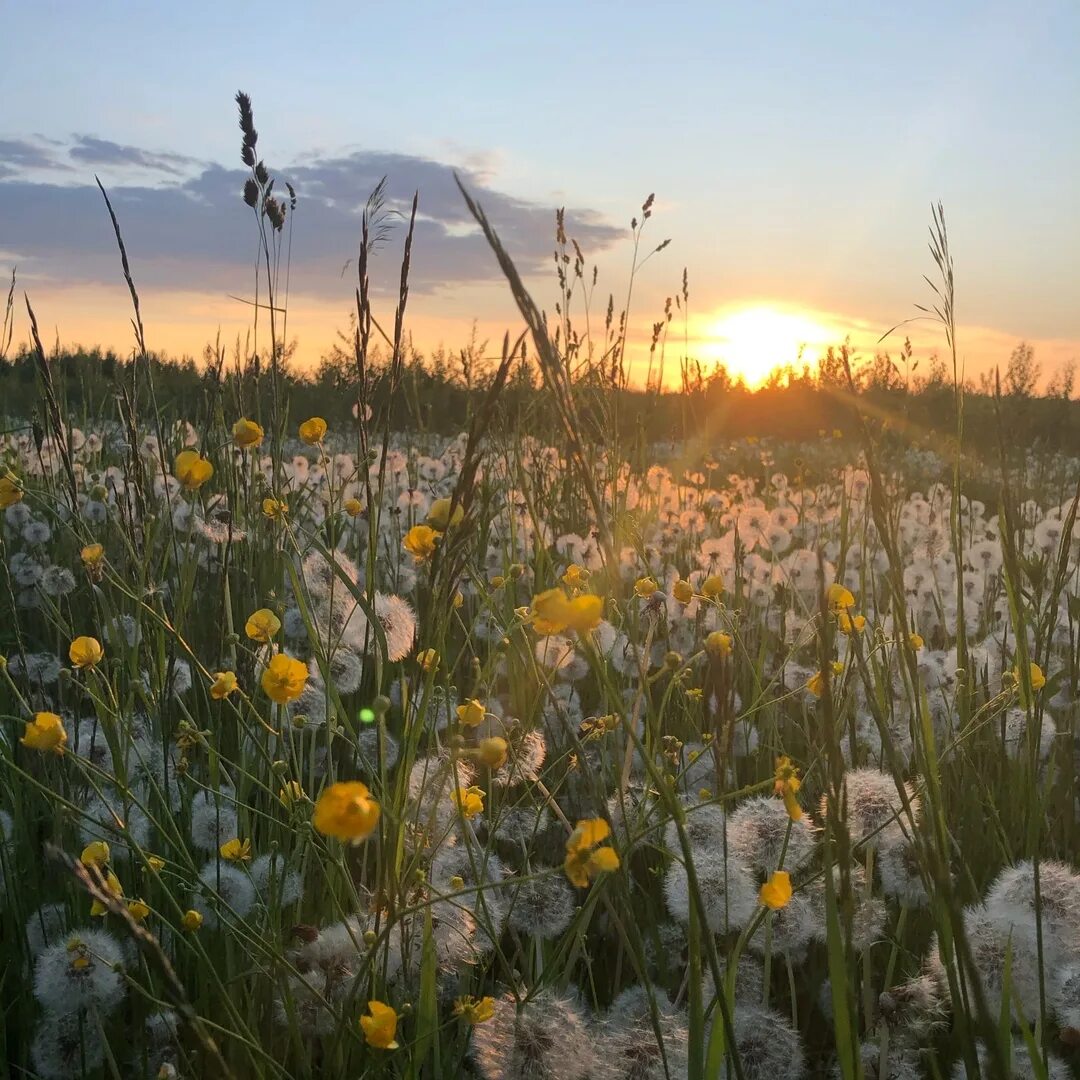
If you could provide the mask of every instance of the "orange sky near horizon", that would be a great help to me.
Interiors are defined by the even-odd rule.
[[[902,327],[879,346],[878,340],[891,324],[802,306],[771,298],[759,297],[721,304],[706,313],[692,313],[685,327],[690,356],[699,360],[707,373],[719,362],[752,387],[762,384],[774,368],[798,364],[799,356],[813,368],[829,346],[849,340],[859,355],[868,359],[881,349],[897,356],[907,334],[923,370],[934,351],[945,357],[946,345],[940,327],[922,318]],[[218,339],[228,351],[248,340],[252,329],[250,307],[226,296],[175,290],[147,291],[140,294],[148,346],[175,357],[189,355],[201,360],[205,347]],[[415,347],[425,354],[441,346],[452,354],[467,344],[475,326],[477,340],[487,343],[486,354],[495,357],[504,333],[518,334],[523,326],[502,285],[497,283],[458,288],[453,295],[412,295],[405,327]],[[129,300],[123,287],[96,285],[60,287],[43,282],[20,282],[30,296],[45,344],[100,346],[124,353],[132,348]],[[295,295],[289,305],[287,336],[297,341],[296,362],[301,369],[314,367],[348,324],[348,302]],[[1003,369],[1020,338],[999,329],[961,324],[957,338],[966,378],[973,379],[997,365]],[[1080,356],[1080,341],[1029,338],[1046,382],[1062,366]],[[629,350],[633,381],[643,385],[648,371],[651,326],[643,309],[631,326]],[[675,387],[684,348],[684,326],[678,312],[667,331],[664,386]],[[21,299],[16,306],[15,347],[28,341],[28,322]],[[376,316],[388,331],[394,320],[389,298],[376,305]],[[535,295],[542,301],[546,283],[540,283]]]

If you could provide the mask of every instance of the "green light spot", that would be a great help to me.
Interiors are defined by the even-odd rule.
[[[359,719],[361,723],[368,724],[374,723],[376,718],[375,713],[369,708],[362,708],[359,713]]]

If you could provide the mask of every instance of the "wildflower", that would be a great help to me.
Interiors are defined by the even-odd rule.
[[[824,672],[817,672],[807,682],[806,687],[814,696],[819,697],[823,695],[825,687],[825,677]],[[831,665],[831,671],[834,676],[839,676],[843,671],[843,664],[838,661],[834,661]]]
[[[603,818],[579,820],[567,843],[564,870],[571,883],[580,888],[587,887],[592,878],[603,872],[614,871],[619,865],[618,854],[609,846],[600,846],[610,834],[610,826]]]
[[[467,727],[474,728],[483,723],[486,715],[486,709],[483,703],[475,699],[470,699],[462,705],[457,706],[456,712],[460,722]]]
[[[804,813],[796,798],[801,786],[798,771],[789,757],[783,755],[777,758],[774,776],[774,792],[782,797],[789,817],[792,822],[800,821]]]
[[[100,642],[95,638],[88,636],[81,636],[74,639],[69,646],[69,658],[75,668],[80,669],[89,669],[94,667],[102,660],[104,653]]]
[[[53,1015],[54,1024],[60,1015],[74,1013],[83,1008],[94,1008],[104,1017],[119,1005],[126,993],[126,983],[123,973],[125,958],[121,944],[105,930],[81,929],[66,936],[58,934],[52,943],[38,955],[34,970],[33,992],[38,1001]],[[51,1075],[78,1076],[86,1075],[77,1056],[74,1070]]]
[[[6,509],[20,502],[23,498],[23,490],[12,474],[8,473],[0,477],[0,509]]]
[[[123,887],[114,872],[108,871],[105,875],[103,886],[106,891],[114,897],[119,898],[123,897]],[[96,899],[92,902],[90,913],[91,917],[103,917],[109,909],[104,902]]]
[[[710,575],[704,579],[701,585],[701,591],[704,596],[709,599],[714,600],[723,592],[723,579],[718,575]]]
[[[452,518],[450,514],[451,499],[443,497],[435,500],[432,504],[427,517],[428,522],[435,530],[444,531],[449,527],[459,525],[464,517],[464,508],[459,504],[455,507]]]
[[[370,1000],[368,1004],[369,1015],[361,1016],[360,1022],[367,1044],[377,1049],[390,1050],[397,1049],[399,1045],[395,1038],[397,1025],[399,1017],[393,1008],[378,1000]]]
[[[531,607],[531,614],[534,631],[543,636],[561,633],[568,628],[582,634],[595,629],[601,621],[603,606],[602,597],[586,594],[569,599],[563,590],[555,588],[534,596]]]
[[[711,655],[718,658],[730,656],[733,650],[733,639],[731,635],[722,631],[712,631],[706,638],[704,643],[705,651]]]
[[[345,500],[343,504],[343,509],[348,516],[355,518],[362,514],[364,509],[363,505],[359,499],[353,497]]]
[[[181,919],[181,925],[184,930],[191,932],[199,930],[203,924],[204,918],[201,912],[194,909],[190,909],[185,912]]]
[[[634,586],[634,592],[640,598],[647,599],[657,592],[659,587],[657,582],[651,577],[643,577],[636,580]]]
[[[95,543],[84,546],[81,550],[80,557],[82,562],[87,571],[93,574],[100,571],[101,565],[104,560],[105,551],[103,545],[99,543]]]
[[[790,901],[792,897],[792,890],[790,876],[786,871],[778,870],[772,872],[769,878],[761,887],[759,897],[761,904],[773,911],[784,908]]]
[[[219,855],[227,862],[251,861],[251,841],[247,839],[232,838],[219,847]]]
[[[467,788],[458,787],[452,794],[453,803],[466,820],[470,820],[483,812],[484,804],[483,791],[479,787],[474,786]]]
[[[470,1025],[480,1024],[491,1019],[494,1014],[494,998],[490,996],[479,998],[470,995],[466,995],[455,1000],[453,1007],[453,1015],[460,1018]]]
[[[61,718],[56,714],[49,712],[37,712],[34,717],[33,721],[27,722],[20,743],[30,749],[42,752],[54,752],[62,755],[68,737]]]
[[[1046,678],[1042,670],[1038,664],[1034,662],[1029,662],[1029,677],[1031,689],[1036,692],[1042,689],[1046,684]],[[1019,667],[1013,668],[1013,677],[1018,685],[1021,680],[1021,675]]]
[[[321,444],[327,434],[328,428],[327,422],[322,418],[317,416],[308,419],[299,425],[298,433],[300,438],[305,444],[313,446]]]
[[[689,581],[681,579],[676,581],[672,589],[672,594],[677,602],[685,605],[690,603],[694,597],[693,588]]]
[[[147,864],[151,871],[158,872],[166,866],[166,861],[158,856],[152,855],[147,855]]]
[[[259,446],[263,440],[265,434],[263,429],[257,422],[244,418],[236,420],[232,428],[232,436],[234,445],[241,449],[251,449]]]
[[[184,489],[190,492],[197,490],[212,477],[214,469],[212,463],[193,450],[186,450],[179,453],[174,460],[174,475]]]
[[[494,771],[500,769],[506,763],[508,755],[508,745],[505,739],[497,736],[481,739],[478,744],[476,752],[477,758],[490,769]]]
[[[915,651],[919,651],[925,646],[924,638],[916,632],[913,632],[908,635],[908,640],[911,648]]]
[[[434,555],[437,543],[442,534],[426,525],[416,525],[409,529],[403,540],[403,546],[413,557],[416,563],[420,564],[427,561]]]
[[[316,830],[325,835],[333,836],[341,840],[358,841],[366,839],[376,829],[380,816],[380,808],[377,802],[370,797],[369,789],[360,781],[334,783],[324,789],[316,803],[312,821]]]
[[[436,650],[428,648],[418,653],[417,659],[422,669],[425,673],[431,673],[438,669],[440,658]]]
[[[489,580],[492,587],[497,590],[502,588],[506,583],[506,578],[502,575],[495,575]]]
[[[210,696],[215,700],[222,700],[238,689],[238,682],[235,673],[228,671],[214,672],[213,682],[210,688]]]
[[[846,587],[839,583],[834,583],[827,588],[826,598],[830,612],[837,614],[846,611],[855,605],[855,597]]]
[[[245,626],[245,632],[248,638],[257,642],[265,644],[270,642],[277,634],[281,627],[281,621],[274,612],[266,608],[255,611],[247,620]]]
[[[838,626],[841,632],[846,635],[863,632],[866,626],[867,621],[864,615],[859,614],[852,616],[847,612],[843,611],[838,614]]]
[[[304,800],[306,797],[301,785],[297,780],[292,780],[285,783],[278,793],[278,801],[288,810],[292,809],[295,805]]]
[[[588,571],[582,567],[576,564],[570,564],[561,577],[562,582],[569,588],[573,590],[579,590],[583,589],[590,575]]]
[[[265,517],[271,520],[284,520],[288,511],[288,506],[285,501],[273,498],[265,498],[262,503],[262,512]]]
[[[456,610],[460,610],[464,603],[464,597],[462,592],[459,589],[454,595],[451,602],[452,606]]]
[[[308,679],[308,666],[301,661],[280,653],[273,657],[261,677],[261,686],[265,693],[277,704],[284,705],[298,698],[303,691]]]
[[[141,923],[151,912],[150,908],[142,899],[134,899],[128,902],[127,907],[128,912],[137,923]]]
[[[93,841],[84,848],[80,856],[80,863],[85,866],[103,868],[110,860],[111,852],[108,844],[104,841]]]

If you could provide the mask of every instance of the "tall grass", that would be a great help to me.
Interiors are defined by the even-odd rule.
[[[3,1055],[11,1076],[480,1077],[490,1080],[1074,1075],[1080,1033],[1080,873],[1077,869],[1078,462],[1058,456],[1018,458],[1004,441],[979,480],[992,505],[972,496],[952,257],[942,209],[933,209],[934,312],[946,327],[953,372],[951,463],[903,450],[844,349],[829,393],[843,437],[796,449],[744,442],[736,453],[705,434],[690,356],[677,357],[685,388],[667,458],[626,420],[630,307],[651,196],[633,225],[634,252],[624,312],[591,313],[597,276],[559,216],[557,325],[543,315],[481,206],[461,189],[525,322],[449,436],[405,429],[395,421],[410,390],[406,332],[417,194],[391,231],[381,184],[361,215],[346,411],[326,430],[295,410],[284,365],[292,220],[304,193],[281,199],[260,157],[251,101],[237,95],[257,245],[251,347],[231,369],[216,349],[198,411],[177,421],[161,399],[121,223],[103,190],[133,307],[136,355],[110,421],[71,415],[28,305],[41,419],[3,435],[0,652]],[[372,251],[395,243],[400,253],[392,318],[376,313]],[[525,364],[536,363],[537,385],[510,410],[507,391]],[[14,280],[0,343],[11,338]]]

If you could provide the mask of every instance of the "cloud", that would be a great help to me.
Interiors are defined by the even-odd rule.
[[[0,139],[0,177],[20,174],[30,170],[68,170],[70,166],[60,159],[50,143],[39,139]]]
[[[80,163],[98,166],[131,166],[159,171],[178,176],[182,175],[197,163],[194,159],[183,155],[166,152],[153,152],[85,135],[78,136],[68,151],[70,158]]]
[[[396,289],[398,261],[413,191],[420,192],[410,285],[418,293],[499,280],[494,259],[472,222],[456,185],[452,166],[418,156],[360,150],[340,155],[312,157],[273,171],[281,195],[287,180],[295,187],[299,202],[292,220],[290,285],[294,294],[322,298],[352,295],[363,207],[368,196],[384,175],[392,236],[372,262],[371,278],[376,287]],[[251,211],[241,201],[246,172],[81,136],[68,149],[70,158],[84,165],[114,165],[125,179],[108,187],[121,226],[137,284],[162,289],[247,294],[253,289],[256,233]],[[102,199],[94,184],[43,179],[27,170],[41,167],[23,142],[26,169],[0,174],[0,234],[28,272],[59,286],[116,282],[119,272],[115,241]],[[554,244],[554,208],[498,191],[488,170],[478,163],[459,170],[462,180],[482,205],[524,275],[548,269]],[[567,229],[588,253],[607,248],[624,233],[591,210],[567,209]],[[148,178],[145,168],[170,174]]]

